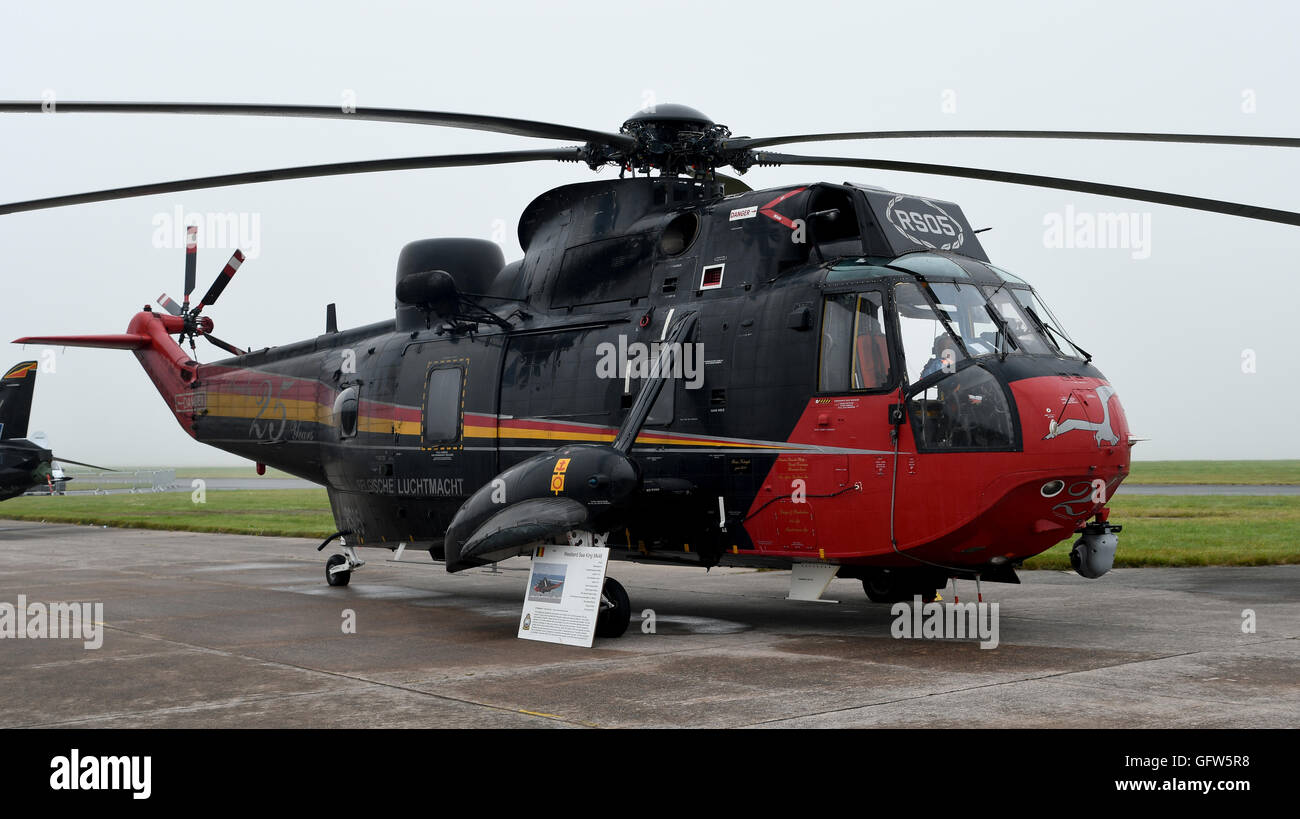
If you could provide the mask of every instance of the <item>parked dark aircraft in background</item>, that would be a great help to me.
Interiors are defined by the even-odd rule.
[[[0,379],[0,501],[14,497],[38,486],[48,486],[52,492],[61,490],[61,485],[73,479],[63,475],[43,435],[38,434],[28,438],[28,425],[38,366],[37,361],[26,361],[11,367]],[[61,458],[57,461],[100,469],[92,465]]]

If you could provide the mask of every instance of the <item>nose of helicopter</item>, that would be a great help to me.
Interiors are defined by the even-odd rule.
[[[1046,453],[1081,450],[1086,453],[1103,452],[1110,449],[1123,450],[1126,456],[1129,446],[1129,427],[1116,389],[1102,378],[1077,375],[1061,375],[1028,379],[1012,382],[1011,387],[1020,411],[1023,438],[1026,452],[1039,451]]]
[[[1053,512],[1043,519],[1056,523],[1079,524],[1108,501],[1129,471],[1132,444],[1127,419],[1115,388],[1103,378],[1074,375],[1032,378],[1010,384],[1020,413],[1024,454],[1029,468],[1022,476],[1023,492],[1035,501],[1034,508],[1046,505]]]

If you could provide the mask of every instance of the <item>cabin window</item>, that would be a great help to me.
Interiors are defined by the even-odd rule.
[[[463,369],[458,366],[430,370],[427,378],[424,411],[423,441],[427,444],[437,444],[458,441],[461,437],[463,413]]]
[[[335,401],[333,410],[335,421],[341,439],[352,438],[357,434],[359,415],[359,401],[358,390],[355,385],[340,392]]]
[[[855,390],[874,390],[887,388],[891,382],[889,350],[883,318],[883,293],[873,291],[861,293],[847,293],[828,296],[824,304],[819,371],[819,390],[826,392],[839,392]]]

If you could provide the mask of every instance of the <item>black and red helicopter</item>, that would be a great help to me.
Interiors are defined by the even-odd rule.
[[[214,176],[0,205],[0,214],[221,186],[342,174],[539,161],[619,167],[620,178],[563,186],[537,196],[518,220],[523,259],[507,263],[496,243],[442,237],[408,243],[397,259],[395,318],[339,331],[331,304],[322,336],[250,352],[216,338],[203,309],[215,302],[243,259],[237,255],[194,308],[194,243],[189,243],[183,305],[162,297],[165,313],[144,307],[121,334],[28,336],[16,342],[132,350],[182,427],[197,440],[326,486],[337,528],[344,552],[328,559],[327,580],[341,586],[361,564],[354,547],[420,545],[453,572],[527,553],[536,545],[586,536],[609,547],[613,559],[663,563],[821,569],[860,579],[874,602],[932,596],[951,577],[1015,582],[1017,564],[1074,535],[1073,564],[1088,578],[1110,569],[1117,540],[1105,503],[1128,472],[1133,439],[1115,390],[1024,280],[992,264],[962,210],[952,203],[855,184],[814,183],[756,191],[717,170],[786,165],[849,167],[962,177],[1104,195],[1300,226],[1298,213],[1190,196],[1083,181],[957,166],[769,152],[769,146],[837,140],[936,138],[1044,138],[1298,147],[1296,138],[1070,131],[897,131],[740,138],[686,105],[664,105],[632,115],[617,134],[501,117],[409,110],[235,104],[57,103],[56,112],[315,117],[429,124],[579,142],[564,148],[372,160]],[[597,634],[621,635],[630,611],[626,592],[610,578]],[[195,338],[205,338],[233,355],[208,364],[194,359]],[[0,103],[0,112],[41,112],[41,103]]]

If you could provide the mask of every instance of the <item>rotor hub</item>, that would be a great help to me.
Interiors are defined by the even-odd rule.
[[[636,146],[618,159],[625,169],[646,172],[654,168],[667,175],[692,174],[701,175],[727,163],[722,155],[722,141],[732,135],[726,126],[716,124],[706,115],[696,109],[681,104],[663,104],[640,110],[629,117],[619,131],[636,139]]]

